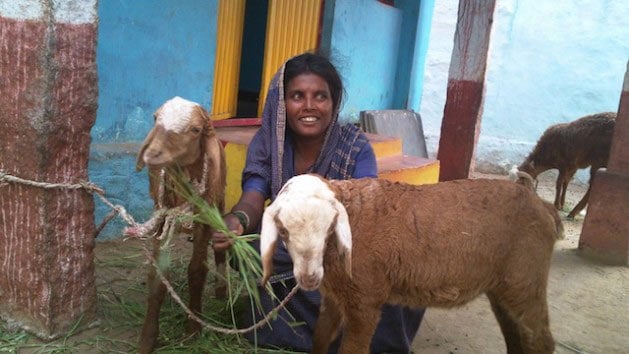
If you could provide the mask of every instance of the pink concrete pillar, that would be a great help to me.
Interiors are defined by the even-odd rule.
[[[606,263],[615,264],[629,265],[629,222],[627,218],[629,211],[629,63],[628,61],[614,132],[607,169],[602,169],[597,172],[593,181],[587,214],[585,218],[581,236],[579,242],[579,249],[582,254],[598,259]]]
[[[437,158],[440,162],[440,181],[468,178],[473,166],[475,148],[480,130],[488,49],[495,5],[495,0],[459,0],[458,18],[454,41],[454,46],[450,66],[446,102],[442,124]]]
[[[96,0],[13,0],[0,2],[0,169],[6,173],[30,180],[55,183],[75,183],[88,180],[87,169],[91,128],[95,120],[97,103],[96,39],[97,31]],[[43,338],[54,338],[64,334],[82,317],[82,327],[94,323],[96,316],[96,295],[93,256],[95,228],[93,218],[94,208],[92,196],[84,190],[45,189],[12,183],[0,184],[0,316]]]

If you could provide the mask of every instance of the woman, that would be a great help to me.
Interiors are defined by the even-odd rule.
[[[262,125],[249,146],[246,164],[243,172],[242,195],[239,201],[224,218],[226,225],[238,235],[258,232],[266,198],[273,200],[284,183],[293,176],[305,173],[317,173],[329,179],[343,179],[369,177],[377,177],[376,159],[373,150],[366,137],[353,125],[340,126],[337,120],[343,92],[343,85],[335,67],[325,58],[317,54],[306,53],[288,60],[276,74],[270,85],[263,114]],[[300,351],[310,351],[312,344],[312,336],[320,302],[320,293],[300,290],[271,324],[272,328],[266,326],[249,336],[256,344]],[[372,341],[371,351],[375,353],[408,353],[423,316],[423,311],[387,305],[383,309],[382,317]],[[270,279],[276,295],[282,300],[295,285],[292,273],[292,262],[286,249],[279,244],[274,257],[274,276]],[[226,249],[231,246],[229,239],[220,232],[213,236],[213,248]],[[269,311],[277,305],[265,291],[260,290],[264,311]],[[265,314],[255,313],[255,322]],[[333,353],[338,347],[338,340],[333,347]]]

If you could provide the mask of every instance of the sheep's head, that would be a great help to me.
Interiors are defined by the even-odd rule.
[[[284,242],[293,262],[293,271],[298,285],[304,290],[313,290],[318,288],[324,275],[323,258],[328,240],[331,235],[335,235],[337,240],[339,253],[344,262],[345,269],[351,276],[351,259],[352,237],[347,213],[344,207],[336,198],[328,183],[320,177],[315,175],[300,175],[290,179],[280,191],[276,199],[265,211],[262,218],[261,241],[261,252],[264,272],[263,283],[266,283],[272,272],[272,259],[278,236]]]
[[[181,166],[189,165],[198,159],[202,152],[202,137],[207,131],[210,121],[208,113],[198,104],[178,97],[174,97],[163,104],[154,114],[155,122],[154,126],[147,136],[138,155],[136,169],[141,170],[145,164],[154,167],[163,167],[177,164]]]
[[[543,171],[539,171],[543,169],[545,170],[544,167],[539,167],[531,157],[528,157],[523,163],[516,167],[512,168],[512,172],[511,170],[510,173],[515,171],[515,170],[526,173],[534,179],[536,178],[538,174],[542,172]]]

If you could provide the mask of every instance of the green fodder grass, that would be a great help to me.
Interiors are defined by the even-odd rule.
[[[96,270],[97,276],[98,315],[99,325],[85,330],[86,324],[79,321],[64,337],[49,341],[42,341],[25,331],[12,329],[5,325],[0,325],[0,353],[132,353],[137,352],[140,333],[146,309],[147,290],[145,281],[148,268],[141,241],[110,241],[97,244]],[[241,335],[225,334],[204,330],[196,336],[190,337],[186,332],[187,316],[183,309],[167,294],[160,312],[160,335],[155,353],[289,353],[291,351],[257,348]],[[238,271],[230,270],[232,286],[230,299],[216,299],[211,294],[216,273],[210,272],[204,293],[203,320],[212,325],[227,328],[242,328],[240,321],[247,306],[251,306],[251,299],[246,295],[245,286],[239,283]],[[184,240],[175,240],[173,247],[173,255],[169,269],[172,286],[186,304],[188,299],[187,282],[187,264],[191,247],[190,243]]]

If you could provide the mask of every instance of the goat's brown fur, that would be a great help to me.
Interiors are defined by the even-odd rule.
[[[543,201],[528,187],[505,180],[464,180],[444,182],[433,185],[415,186],[378,179],[361,179],[346,181],[328,181],[330,187],[347,211],[352,237],[352,275],[347,274],[340,253],[345,253],[334,240],[334,231],[328,236],[323,262],[325,272],[320,288],[323,298],[315,331],[313,353],[325,353],[339,331],[344,330],[340,353],[367,353],[378,321],[382,305],[386,303],[406,305],[412,307],[452,307],[465,304],[483,293],[487,295],[503,333],[509,353],[553,353],[554,343],[550,330],[546,295],[548,275],[554,243],[563,230],[560,218],[553,206]],[[291,230],[284,230],[290,235],[287,242],[292,242]],[[301,255],[290,253],[294,261]]]
[[[138,155],[137,169],[141,170],[145,163],[145,155],[158,156],[166,163],[162,165],[148,165],[150,193],[156,204],[163,203],[162,207],[175,207],[186,202],[183,196],[179,193],[172,178],[180,173],[188,177],[193,184],[204,184],[205,188],[201,196],[210,205],[215,205],[222,213],[224,206],[226,179],[226,165],[223,147],[214,130],[208,113],[200,105],[194,108],[189,129],[179,134],[167,133],[163,127],[156,125],[147,136]],[[202,295],[207,273],[207,250],[212,231],[209,226],[194,223],[191,230],[185,230],[193,235],[193,251],[188,268],[189,308],[195,313],[200,314],[202,309]],[[148,277],[148,305],[140,340],[139,353],[149,353],[155,348],[159,332],[159,313],[167,289],[156,273],[155,267],[151,266]],[[214,252],[215,263],[218,269],[225,269],[225,252]],[[160,255],[160,239],[153,238],[153,257],[156,261]],[[201,329],[200,324],[189,318],[188,331],[193,334]],[[160,201],[160,168],[165,168],[163,192]],[[226,288],[222,285],[215,288],[216,296],[225,296]],[[200,131],[191,132],[192,125]]]
[[[559,173],[557,178],[554,205],[560,211],[565,203],[567,186],[578,169],[591,167],[590,174],[589,188],[583,197],[567,216],[571,218],[575,216],[586,206],[590,194],[592,181],[597,170],[607,165],[615,123],[616,113],[612,112],[606,112],[586,116],[569,123],[562,123],[551,126],[543,134],[532,151],[518,169],[529,174],[534,178],[544,171],[551,169],[557,169]]]

